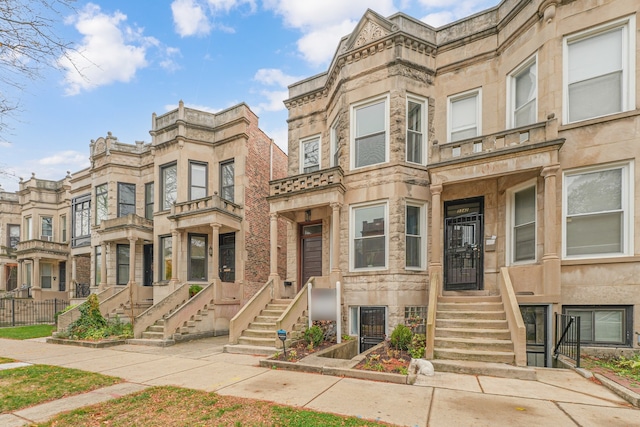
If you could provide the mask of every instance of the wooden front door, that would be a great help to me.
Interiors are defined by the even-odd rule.
[[[143,277],[143,286],[153,286],[153,244],[145,244],[143,247],[143,270],[144,268]]]
[[[304,225],[300,227],[300,279],[298,289],[299,290],[306,284],[309,278],[322,276],[322,224],[313,224],[309,225]]]
[[[219,276],[222,282],[235,282],[235,255],[236,251],[235,238],[235,232],[232,233],[219,234]]]

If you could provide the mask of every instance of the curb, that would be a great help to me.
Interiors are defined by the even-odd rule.
[[[121,345],[126,343],[126,340],[97,341],[96,342],[71,340],[51,337],[46,340],[47,343],[65,345],[77,346],[81,347],[94,348],[106,348]]]
[[[635,392],[600,374],[596,373],[592,374],[606,387],[622,398],[627,401],[634,406],[640,408],[640,394]]]

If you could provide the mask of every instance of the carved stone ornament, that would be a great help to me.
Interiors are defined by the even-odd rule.
[[[355,47],[359,47],[364,45],[370,42],[381,38],[387,35],[387,32],[381,27],[377,24],[369,20],[364,26],[359,35],[354,45]]]

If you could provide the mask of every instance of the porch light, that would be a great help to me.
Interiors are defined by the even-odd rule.
[[[311,219],[311,210],[306,210],[305,213],[305,222],[309,222]]]
[[[213,250],[211,245],[210,245],[208,250],[209,256],[213,256]]]

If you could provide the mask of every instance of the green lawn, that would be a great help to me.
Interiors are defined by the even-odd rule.
[[[21,340],[27,339],[34,338],[46,337],[51,336],[56,326],[52,325],[45,324],[43,325],[36,325],[4,328],[0,328],[0,338],[16,339]]]
[[[4,363],[8,363],[15,362],[15,360],[7,358],[1,357],[0,358],[0,364]]]
[[[276,426],[307,427],[320,426],[324,427],[341,426],[353,427],[389,425],[361,419],[280,406],[269,402],[218,395],[214,393],[167,386],[150,388],[140,392],[103,403],[83,408],[60,415],[38,426],[44,427],[67,426],[99,426],[122,427],[126,426],[147,427],[185,426]]]
[[[122,381],[122,379],[73,369],[43,365],[33,365],[25,367],[5,370],[0,371],[0,413],[8,412],[45,402],[111,385]]]

